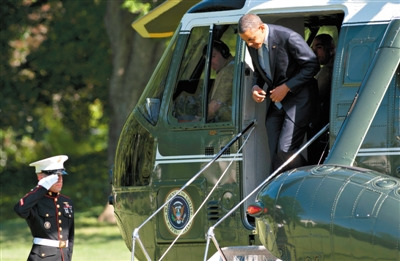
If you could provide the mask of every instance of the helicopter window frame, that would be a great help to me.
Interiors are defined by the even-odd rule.
[[[156,67],[153,74],[149,80],[144,90],[137,103],[137,109],[140,113],[150,124],[154,126],[157,124],[159,117],[162,102],[164,98],[164,93],[170,77],[172,64],[174,59],[174,54],[179,43],[179,32],[181,27],[181,23],[177,29],[175,33],[171,39],[164,53]]]
[[[237,30],[237,24],[232,24],[222,25],[212,24],[210,25],[193,27],[189,36],[186,40],[185,50],[182,51],[181,65],[177,72],[175,87],[172,97],[172,103],[168,115],[169,123],[174,125],[176,123],[181,127],[183,123],[192,125],[196,125],[223,123],[223,125],[233,125],[233,115],[234,91],[236,73],[236,51],[238,43]],[[212,65],[212,48],[208,47],[213,45],[214,40],[225,41],[230,53],[229,62],[229,68],[231,72],[220,73],[222,76],[226,75],[230,76],[230,90],[228,95],[224,92],[226,103],[219,107],[224,114],[220,113],[212,120],[208,119],[209,94],[214,82],[217,78],[217,73],[211,69]],[[177,107],[179,102],[182,106],[186,106],[193,105],[197,107],[197,111],[188,115],[179,115]],[[191,39],[198,28],[203,28],[204,31],[200,41],[195,39]],[[191,97],[184,102],[177,100],[182,93]],[[223,90],[227,84],[221,84]],[[199,61],[196,63],[189,64],[194,61]],[[229,28],[231,28],[230,33],[227,33]],[[194,48],[190,45],[194,42]],[[201,41],[201,45],[197,44]],[[219,78],[219,82],[223,82]],[[220,72],[224,71],[221,68]],[[223,117],[218,115],[224,115]]]
[[[206,104],[209,106],[214,102],[213,99],[217,99],[219,104],[221,104],[215,115],[209,115],[208,113],[212,112],[211,108],[208,109],[207,114],[207,119],[206,123],[213,124],[232,124],[234,120],[235,97],[236,99],[235,91],[237,72],[237,60],[238,58],[236,54],[240,39],[237,32],[237,24],[213,24],[212,27],[213,30],[211,42],[213,48],[209,48],[209,69],[210,73],[209,76],[210,84],[208,85],[207,98]],[[215,48],[214,45],[222,45],[221,44],[226,46],[220,52],[222,57],[224,57],[225,66],[218,67],[218,72],[212,68],[212,64],[213,50],[216,49],[221,49],[221,46]]]
[[[186,42],[181,54],[180,65],[176,77],[175,85],[171,101],[171,105],[169,112],[169,122],[172,123],[186,123],[184,122],[197,123],[202,122],[203,115],[204,115],[201,101],[204,91],[202,90],[204,85],[204,72],[207,63],[204,59],[203,51],[202,47],[207,44],[210,32],[209,26],[200,26],[192,28],[190,35],[184,35]]]

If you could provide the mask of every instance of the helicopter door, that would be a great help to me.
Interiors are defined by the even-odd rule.
[[[173,192],[180,188],[214,158],[218,152],[235,137],[238,128],[234,124],[234,108],[237,103],[234,99],[236,90],[235,58],[237,35],[234,26],[227,25],[219,26],[212,25],[193,28],[189,33],[180,33],[173,63],[170,70],[175,70],[175,78],[174,85],[169,88],[170,96],[170,101],[165,119],[163,131],[157,134],[157,154],[153,182],[155,191],[157,195],[157,205],[161,206],[171,196]],[[184,223],[182,217],[186,218],[185,223],[196,212],[220,176],[224,173],[218,189],[211,196],[206,206],[202,207],[191,226],[184,230],[179,242],[201,242],[205,240],[204,236],[209,220],[215,220],[229,210],[222,209],[225,194],[228,190],[230,195],[239,195],[239,185],[237,177],[238,162],[241,158],[235,157],[237,148],[233,145],[220,159],[212,164],[191,184],[187,188],[179,198],[180,202],[176,203],[183,212],[179,212],[181,216],[177,216],[178,210],[174,208],[175,199],[171,201],[171,206],[166,208],[165,215],[157,217],[157,237],[158,243],[165,243],[170,242],[180,233]],[[209,204],[218,207],[217,211],[208,212]],[[221,67],[214,64],[217,57]],[[236,199],[230,198],[226,202],[232,202]],[[209,105],[214,101],[213,109]],[[229,165],[233,158],[235,163]],[[182,224],[175,223],[178,219]]]

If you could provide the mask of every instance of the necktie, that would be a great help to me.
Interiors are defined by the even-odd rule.
[[[260,64],[263,69],[265,72],[267,77],[272,80],[271,76],[271,72],[269,60],[269,51],[265,44],[263,44],[261,48],[262,50],[260,53]],[[275,106],[280,110],[282,108],[282,104],[279,102],[274,102]]]
[[[264,43],[261,48],[262,50],[260,53],[260,64],[266,74],[268,78],[272,80],[271,75],[270,65],[269,60],[269,53],[268,49]]]

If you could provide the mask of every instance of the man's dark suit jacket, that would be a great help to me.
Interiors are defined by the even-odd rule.
[[[288,28],[272,24],[268,24],[269,30],[268,39],[271,74],[273,75],[272,81],[267,77],[260,65],[258,55],[258,50],[252,47],[248,47],[249,52],[253,62],[254,70],[253,86],[257,85],[262,88],[265,82],[268,86],[267,95],[269,95],[269,91],[284,83],[291,89],[281,102],[286,114],[299,126],[303,126],[308,124],[312,107],[318,96],[318,91],[317,84],[314,78],[320,67],[317,58],[311,49],[304,40],[301,35]]]

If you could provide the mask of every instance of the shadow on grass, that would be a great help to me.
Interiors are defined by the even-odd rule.
[[[0,232],[1,230],[0,239],[0,243],[3,247],[8,242],[12,241],[13,242],[22,242],[31,241],[32,239],[28,226],[25,220],[20,218],[18,219],[19,218],[16,219],[8,220],[0,223]]]
[[[123,260],[130,260],[130,251],[128,250],[116,224],[102,223],[97,221],[98,211],[87,212],[76,214],[75,221],[74,260],[77,261],[100,260],[116,261]],[[32,236],[25,220],[21,218],[12,219],[0,222],[0,248],[2,261],[22,261],[26,259],[32,244]]]
[[[123,240],[119,232],[117,225],[115,224],[102,223],[98,222],[96,218],[79,218],[75,220],[75,235],[76,239],[94,242],[103,242],[111,240]],[[0,237],[0,244],[6,243],[11,241],[14,242],[25,241],[23,242],[29,241],[29,243],[32,239],[31,233],[25,220],[21,218],[15,218],[17,219],[7,220],[0,223],[0,228],[1,232]]]

